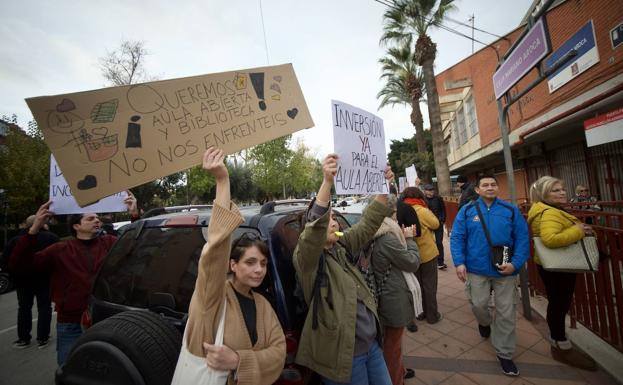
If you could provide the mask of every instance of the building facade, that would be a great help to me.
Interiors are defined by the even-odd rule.
[[[570,193],[577,184],[587,185],[594,196],[606,201],[623,200],[623,0],[567,0],[555,2],[544,16],[550,41],[550,52],[543,60],[547,68],[571,49],[576,49],[576,55],[559,70],[540,83],[509,108],[508,117],[517,196],[520,203],[527,198],[529,185],[542,175],[551,175],[564,180]],[[507,182],[503,158],[498,109],[492,79],[499,60],[519,37],[526,26],[522,26],[436,76],[440,100],[443,124],[451,173],[475,176],[479,172],[492,172],[498,176],[502,197],[508,199]],[[538,77],[538,71],[533,69],[509,90],[511,95],[519,93]],[[527,15],[541,4],[536,0]]]

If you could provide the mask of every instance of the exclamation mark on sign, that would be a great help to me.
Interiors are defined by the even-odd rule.
[[[250,73],[250,77],[252,85],[256,93],[258,98],[260,99],[259,104],[259,108],[263,111],[267,109],[266,104],[264,100],[264,73]]]

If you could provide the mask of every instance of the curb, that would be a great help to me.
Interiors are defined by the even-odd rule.
[[[577,321],[577,329],[570,329],[570,318],[567,314],[566,321],[568,339],[575,345],[594,359],[603,370],[611,376],[614,380],[623,385],[623,354],[615,349]],[[537,295],[530,298],[531,308],[544,319],[546,318],[547,298]]]

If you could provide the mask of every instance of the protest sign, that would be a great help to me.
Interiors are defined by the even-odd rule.
[[[382,119],[366,111],[339,101],[332,100],[333,131],[334,139],[334,150],[339,156],[337,173],[335,177],[336,194],[346,195],[355,194],[383,194],[388,192],[388,187],[385,181],[384,172],[386,165],[386,155],[384,129]]]
[[[125,212],[128,206],[124,203],[124,199],[128,196],[127,192],[123,191],[102,199],[94,204],[83,207],[79,206],[72,195],[72,191],[65,179],[62,172],[53,155],[51,155],[50,166],[50,183],[49,196],[52,203],[50,207],[51,211],[58,215],[84,213],[119,212]]]
[[[407,184],[408,187],[416,187],[417,173],[416,169],[414,165],[411,166],[405,169]]]
[[[200,164],[204,150],[214,145],[228,154],[313,126],[312,120],[291,64],[281,65],[139,84],[62,95],[31,98],[26,101],[44,135],[45,140],[62,169],[77,202],[82,206],[92,203],[103,197]]]
[[[398,193],[402,193],[407,186],[407,182],[406,177],[399,177],[398,192]]]

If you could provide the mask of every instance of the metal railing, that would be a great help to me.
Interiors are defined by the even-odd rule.
[[[615,202],[594,202],[599,206],[600,210],[577,209],[586,207],[586,203],[568,204],[568,211],[580,219],[591,224],[596,236],[601,257],[598,272],[578,274],[573,302],[570,311],[571,327],[575,329],[578,321],[620,352],[623,352],[623,220],[623,200]],[[531,296],[539,295],[546,296],[545,289],[538,273],[537,267],[531,257],[528,262],[528,272]],[[447,225],[449,232],[458,211],[458,203],[451,200],[446,200]],[[524,216],[529,209],[529,205],[521,205]],[[534,249],[531,244],[531,255]]]

